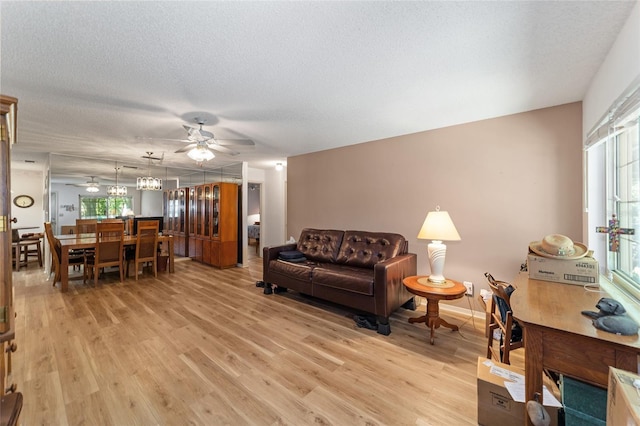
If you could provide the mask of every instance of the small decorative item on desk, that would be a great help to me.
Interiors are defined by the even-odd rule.
[[[598,312],[590,311],[582,311],[581,313],[587,317],[592,318],[594,327],[604,331],[620,335],[636,335],[639,328],[635,321],[627,315],[624,307],[615,299],[605,297],[600,299],[596,305],[599,310]]]

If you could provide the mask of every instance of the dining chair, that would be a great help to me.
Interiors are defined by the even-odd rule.
[[[28,264],[30,257],[35,257],[37,260],[40,267],[44,266],[43,265],[42,256],[42,243],[43,233],[28,233],[20,236],[20,241],[24,246],[24,261]]]
[[[100,269],[112,266],[118,266],[120,275],[120,282],[123,282],[124,276],[124,257],[123,253],[124,241],[124,223],[98,223],[96,226],[96,248],[94,254],[85,256],[85,264],[84,281],[85,283],[90,271],[93,275],[95,284],[97,286]]]
[[[98,223],[96,219],[76,219],[76,233],[79,234],[96,233],[96,227],[97,223]]]
[[[27,266],[27,255],[26,248],[25,244],[21,241],[18,229],[12,229],[12,262],[15,270],[19,271],[21,266]]]
[[[54,272],[54,279],[52,285],[55,286],[55,284],[61,280],[61,243],[53,234],[51,222],[45,222],[44,225],[46,239],[49,245],[52,258],[52,272]],[[84,255],[81,251],[80,253],[70,253],[69,258],[69,266],[78,267],[84,264]]]
[[[135,279],[138,280],[139,264],[149,263],[152,265],[154,276],[157,277],[157,259],[159,222],[154,220],[142,221],[138,222],[135,252],[134,262],[135,266]]]
[[[510,302],[510,295],[516,290],[512,285],[506,282],[495,280],[493,276],[487,272],[485,276],[493,293],[493,296],[490,301],[490,320],[488,331],[487,358],[491,359],[492,357],[505,364],[510,364],[510,351],[523,347],[523,338],[522,329],[518,323],[514,320]],[[494,348],[494,330],[500,330],[499,351]]]

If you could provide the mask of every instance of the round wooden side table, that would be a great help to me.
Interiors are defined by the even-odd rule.
[[[430,330],[430,343],[434,345],[434,336],[435,330],[441,326],[449,327],[453,332],[459,329],[457,325],[451,324],[439,317],[439,300],[452,300],[462,298],[466,292],[466,288],[462,283],[448,279],[443,283],[430,283],[427,276],[411,276],[404,278],[403,283],[410,293],[427,298],[427,304],[426,315],[419,317],[409,319],[409,323],[424,323]]]

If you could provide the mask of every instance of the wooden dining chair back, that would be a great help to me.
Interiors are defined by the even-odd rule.
[[[51,270],[54,274],[54,278],[53,285],[60,280],[60,251],[56,247],[56,240],[53,234],[51,222],[45,222],[44,225],[45,233],[45,237],[48,243],[50,250],[52,258],[51,266]]]
[[[61,228],[60,234],[66,235],[71,234],[76,234],[76,226],[74,225],[62,225]]]
[[[510,364],[510,351],[523,347],[523,340],[522,329],[518,323],[514,320],[510,302],[510,296],[515,289],[512,285],[506,282],[495,280],[493,276],[487,272],[485,276],[493,293],[493,296],[490,301],[490,322],[488,328],[488,333],[487,358],[493,358],[505,364]],[[500,330],[500,336],[498,348],[494,347],[494,330]]]
[[[51,254],[52,259],[50,272],[54,272],[54,279],[52,285],[54,285],[61,280],[61,242],[54,236],[52,228],[51,222],[44,222],[45,235]],[[69,266],[78,267],[84,264],[84,254],[81,252],[74,252],[69,254]]]
[[[93,275],[95,284],[97,286],[100,269],[107,267],[117,266],[120,274],[120,282],[123,282],[124,276],[124,254],[123,250],[124,244],[124,223],[98,223],[96,226],[96,246],[95,253],[91,256],[86,256],[85,265],[85,275],[84,273],[85,283],[90,271]]]
[[[157,277],[157,261],[158,239],[159,222],[154,220],[147,221],[139,221],[137,228],[137,236],[135,254],[135,278],[138,279],[139,265],[146,263],[151,264],[154,276]]]
[[[96,219],[76,219],[76,233],[79,234],[96,233],[96,227],[97,223],[98,223]]]

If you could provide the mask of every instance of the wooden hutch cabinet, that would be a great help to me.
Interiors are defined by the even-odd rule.
[[[199,262],[222,268],[237,266],[238,254],[238,185],[231,183],[208,183],[192,187],[167,190],[164,195],[164,215],[165,227],[170,234],[174,236],[175,255],[187,256]]]
[[[195,206],[195,231],[193,245],[195,252],[190,256],[198,261],[222,268],[237,266],[238,232],[238,185],[231,183],[213,183],[196,186],[194,190]]]

